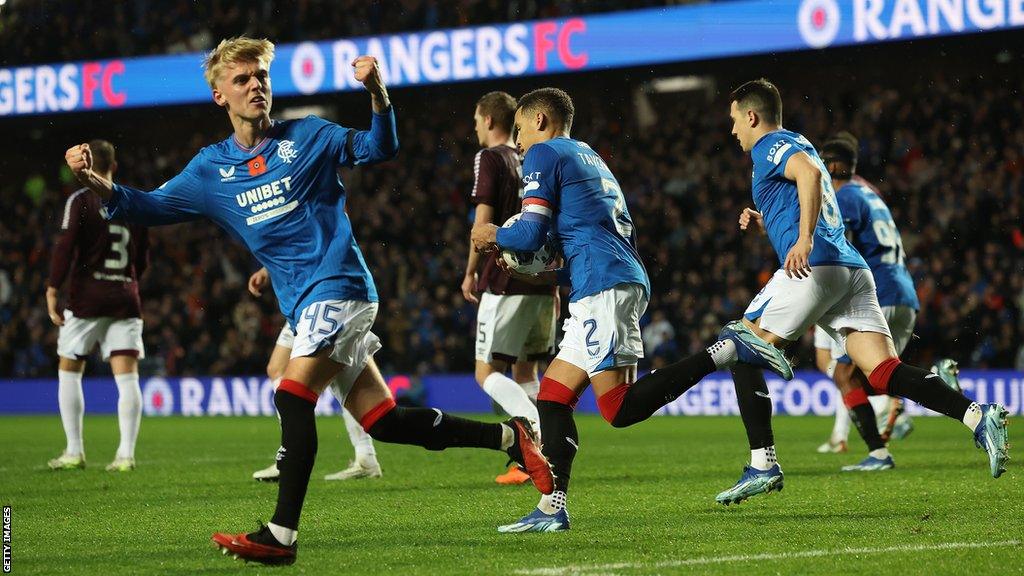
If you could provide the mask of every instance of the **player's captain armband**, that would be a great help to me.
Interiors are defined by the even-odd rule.
[[[532,197],[523,199],[522,212],[523,214],[522,219],[528,221],[543,221],[551,218],[552,214],[551,204],[547,201],[541,198]]]

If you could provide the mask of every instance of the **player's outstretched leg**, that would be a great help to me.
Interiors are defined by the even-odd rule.
[[[868,376],[871,386],[878,392],[910,399],[932,410],[961,421],[973,432],[976,445],[988,452],[991,475],[997,479],[1004,471],[1008,458],[1008,440],[1006,426],[1007,411],[1001,405],[995,404],[980,405],[944,384],[938,375],[917,367],[902,363],[894,354],[878,362],[879,349],[891,348],[891,340],[887,347],[885,340],[888,336],[865,332],[853,332],[847,338],[847,349],[859,366],[871,368]]]
[[[784,476],[776,456],[771,418],[772,406],[767,385],[761,369],[748,363],[737,363],[731,370],[735,385],[738,405],[747,435],[751,453],[749,465],[745,466],[739,480],[730,488],[716,495],[716,502],[726,505],[733,503],[739,503],[753,496],[782,490],[784,485]]]
[[[781,350],[760,337],[748,328],[741,319],[727,324],[719,334],[719,342],[730,341],[734,344],[739,362],[748,364],[772,371],[787,381],[793,378],[792,366]]]
[[[375,440],[392,443],[415,445],[431,450],[440,450],[457,447],[486,448],[505,451],[511,459],[525,468],[538,490],[548,495],[553,490],[553,481],[549,464],[541,452],[540,446],[532,426],[524,417],[514,417],[500,424],[485,423],[449,415],[437,409],[400,407],[389,397],[360,418],[361,425]]]
[[[563,384],[546,376],[542,381],[537,403],[540,419],[542,437],[546,439],[542,450],[550,463],[554,476],[553,488],[550,494],[542,497],[534,511],[515,522],[497,527],[498,531],[504,533],[565,531],[571,527],[567,507],[567,494],[573,461],[579,446],[579,437],[573,417],[573,412],[579,396]]]

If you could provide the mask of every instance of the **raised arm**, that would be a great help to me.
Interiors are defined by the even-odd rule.
[[[361,56],[352,62],[356,80],[362,83],[371,96],[372,117],[370,130],[353,132],[348,143],[349,152],[352,164],[359,165],[384,161],[392,159],[397,155],[399,147],[394,112],[376,58],[371,56]]]
[[[201,218],[205,212],[205,203],[200,175],[200,156],[196,156],[182,172],[153,191],[147,192],[111,182],[95,174],[91,168],[91,155],[88,150],[88,145],[79,145],[68,150],[66,157],[69,166],[83,185],[96,192],[103,198],[108,219],[119,218],[131,224],[148,226],[178,223]]]
[[[66,162],[72,172],[83,186],[98,194],[104,202],[109,200],[113,192],[113,183],[92,171],[93,165],[92,156],[89,144],[84,143],[73,146],[66,151]]]
[[[787,255],[783,266],[788,276],[800,278],[808,277],[810,271],[809,256],[813,246],[814,231],[821,213],[822,195],[822,172],[806,153],[801,152],[791,156],[786,163],[784,174],[786,178],[796,182],[800,209],[799,230],[798,240]]]

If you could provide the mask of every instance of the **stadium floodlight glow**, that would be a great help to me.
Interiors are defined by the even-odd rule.
[[[686,76],[678,76],[654,79],[648,84],[649,90],[655,93],[666,93],[705,90],[712,86],[712,80],[706,77],[688,75]]]

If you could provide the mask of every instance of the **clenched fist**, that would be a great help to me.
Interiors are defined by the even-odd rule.
[[[354,70],[355,79],[364,85],[366,89],[372,92],[378,92],[383,89],[384,85],[377,59],[372,56],[359,56],[352,63]]]
[[[74,175],[81,181],[87,180],[92,169],[93,163],[92,155],[88,144],[81,144],[72,147],[67,150],[65,156],[66,162]]]

